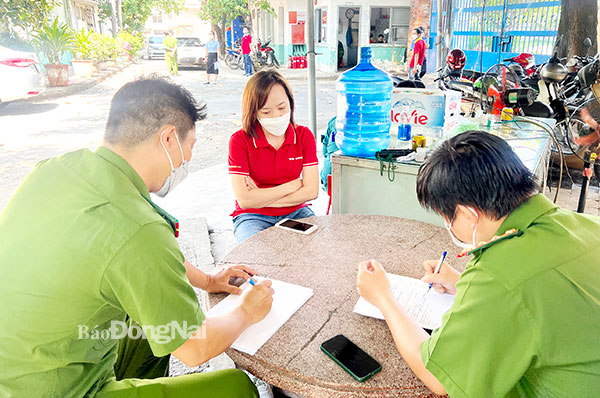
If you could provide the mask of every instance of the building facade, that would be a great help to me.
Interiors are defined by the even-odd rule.
[[[412,30],[422,25],[428,34],[431,12],[431,0],[315,0],[315,36],[316,68],[327,73],[354,66],[359,60],[359,47],[372,46],[373,59],[390,61],[397,64],[404,63],[406,51],[410,47]],[[289,56],[306,54],[306,0],[271,0],[270,3],[275,11],[275,16],[260,10],[252,15],[254,37],[264,40],[270,39],[277,56],[282,64],[286,63]]]
[[[58,17],[60,22],[68,24],[75,30],[79,31],[83,28],[87,32],[92,30],[98,33],[108,33],[110,28],[101,21],[99,17],[99,0],[65,0],[53,10],[52,14]]]
[[[167,14],[159,10],[154,10],[145,25],[143,35],[161,35],[168,31],[173,32],[175,36],[187,36],[200,38],[202,42],[208,41],[208,34],[211,28],[211,24],[200,19],[199,14],[201,6],[201,0],[186,0],[183,10],[178,13]]]

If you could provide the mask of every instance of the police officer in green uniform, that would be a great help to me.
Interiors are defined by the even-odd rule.
[[[257,397],[257,390],[242,370],[228,370],[168,378],[168,361],[171,353],[189,366],[196,366],[221,353],[250,325],[262,319],[270,310],[273,292],[267,280],[243,292],[228,282],[232,276],[247,279],[256,272],[242,265],[217,269],[212,275],[204,273],[184,259],[177,242],[178,221],[152,202],[149,191],[164,196],[185,177],[196,139],[195,122],[205,117],[205,105],[199,105],[188,91],[163,79],[150,78],[128,83],[117,92],[112,101],[103,144],[97,151],[81,150],[41,162],[20,186],[0,216],[0,397]],[[239,307],[228,315],[205,318],[192,286],[209,291],[242,294]]]
[[[165,58],[169,75],[178,76],[178,63],[177,59],[178,57],[177,53],[178,41],[170,32],[166,32],[165,37],[163,41],[163,45],[165,52]]]
[[[407,316],[405,311],[394,299],[383,267],[374,260],[359,264],[357,284],[362,296],[380,309],[384,315],[400,354],[414,372],[433,392],[456,397],[597,397],[600,390],[600,345],[597,340],[600,322],[600,218],[560,209],[539,193],[530,173],[505,141],[489,133],[470,131],[449,139],[432,152],[420,169],[417,180],[417,195],[422,206],[441,215],[454,242],[463,247],[472,258],[462,275],[445,262],[439,274],[432,273],[437,261],[426,261],[424,282],[433,283],[436,290],[456,295],[451,309],[444,315],[442,326],[429,335]]]

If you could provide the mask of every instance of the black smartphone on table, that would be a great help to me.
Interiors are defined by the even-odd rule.
[[[331,358],[355,379],[360,382],[364,382],[372,376],[381,370],[381,365],[374,359],[350,340],[343,335],[339,334],[321,344],[321,350]]]

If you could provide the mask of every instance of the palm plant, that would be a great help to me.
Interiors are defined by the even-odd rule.
[[[55,18],[51,25],[44,24],[39,31],[35,33],[34,38],[35,43],[38,49],[45,54],[48,60],[52,64],[59,65],[62,54],[73,49],[73,35],[71,29],[66,24],[58,25],[58,18]]]
[[[73,45],[74,49],[77,54],[79,59],[86,60],[91,59],[91,41],[93,29],[86,33],[84,27],[78,32],[74,32],[73,37]]]

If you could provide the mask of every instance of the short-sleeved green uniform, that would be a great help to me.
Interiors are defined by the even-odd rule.
[[[174,322],[191,327],[202,325],[204,316],[192,287],[186,277],[183,257],[170,226],[153,208],[145,198],[149,198],[148,189],[138,174],[120,157],[102,146],[94,153],[82,150],[41,162],[22,184],[0,216],[0,347],[0,397],[81,397],[88,393],[92,397],[113,375],[119,341],[104,335],[97,338],[80,338],[87,329],[92,337],[94,332],[107,329],[113,321],[125,321],[126,314],[139,325],[150,326],[170,325]],[[147,336],[154,355],[165,356],[187,341],[187,336],[175,332],[167,338],[161,333]]]
[[[519,229],[523,234],[502,240],[477,251],[459,280],[453,307],[445,314],[442,325],[421,346],[421,355],[426,366],[444,386],[451,397],[599,397],[600,390],[600,218],[578,214],[558,208],[542,195],[536,195],[511,213],[497,232],[501,234],[512,228]]]
[[[177,55],[177,50],[178,42],[176,38],[172,36],[167,36],[163,41],[163,46],[165,50],[165,59],[167,64],[167,68],[170,74],[175,74],[176,76],[178,72]],[[175,50],[174,54],[171,53]]]

